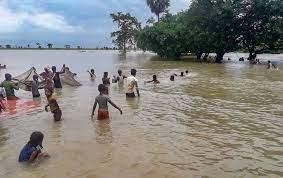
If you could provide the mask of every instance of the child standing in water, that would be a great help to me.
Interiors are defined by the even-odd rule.
[[[94,69],[91,69],[91,71],[86,71],[90,74],[91,80],[93,80],[97,77],[96,76],[94,72]]]
[[[62,116],[62,112],[57,102],[56,97],[54,93],[51,92],[53,91],[45,91],[46,97],[47,97],[48,103],[45,107],[45,111],[48,112],[48,107],[50,107],[50,111],[54,114],[53,115],[55,121],[60,121]]]
[[[37,75],[33,75],[33,80],[31,86],[31,87],[33,98],[37,98],[41,96],[40,95],[38,88],[39,90],[39,86],[38,77]]]
[[[103,79],[102,77],[102,82],[105,87],[105,93],[103,94],[108,95],[109,93],[110,78],[108,76],[108,72],[104,72]]]
[[[42,148],[42,144],[44,136],[41,132],[33,132],[30,137],[30,139],[29,141],[24,147],[21,151],[19,157],[18,161],[21,162],[25,162],[29,163],[33,162],[36,158],[41,157],[50,157],[48,153],[44,153],[41,151],[43,147]]]
[[[98,91],[101,93],[96,97],[92,112],[92,118],[94,115],[94,113],[98,103],[99,107],[98,112],[98,120],[102,120],[110,118],[109,117],[108,107],[108,103],[109,103],[114,107],[120,111],[120,114],[122,114],[122,110],[110,100],[110,98],[104,95],[104,93],[106,89],[104,85],[102,84],[101,83],[98,87]]]
[[[52,84],[52,82],[44,73],[43,77],[44,76],[46,82],[46,86],[44,88],[48,103],[45,107],[46,112],[48,112],[48,107],[50,107],[50,109],[53,114],[54,120],[56,121],[60,121],[62,116],[62,112],[57,102],[53,86],[49,84]]]

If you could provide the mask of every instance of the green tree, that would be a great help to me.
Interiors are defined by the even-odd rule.
[[[111,33],[111,37],[113,38],[113,43],[117,45],[119,49],[123,51],[124,54],[126,54],[127,45],[133,46],[134,45],[136,41],[135,38],[137,31],[141,29],[141,25],[135,17],[131,16],[131,14],[129,13],[125,13],[119,12],[115,14],[113,13],[109,15],[113,18],[113,22],[117,23],[118,27],[118,30]]]
[[[147,4],[149,7],[152,13],[154,13],[157,17],[159,23],[160,20],[160,14],[164,13],[168,8],[170,5],[170,0],[147,0],[147,2],[146,0]]]
[[[244,48],[246,48],[249,52],[249,59],[253,58],[258,54],[263,52],[267,49],[275,49],[280,43],[280,39],[282,40],[282,18],[283,12],[282,14],[283,5],[282,0],[236,0],[237,4],[237,20],[241,33],[239,37]]]
[[[188,51],[189,33],[181,22],[183,17],[180,13],[179,15],[172,16],[160,21],[159,23],[156,23],[152,26],[147,26],[137,33],[137,47],[143,50],[150,50],[165,58],[176,58],[180,57],[182,53]]]
[[[234,4],[233,0],[194,0],[188,12],[188,25],[194,35],[194,43],[196,52],[203,52],[208,53],[212,52],[216,53],[216,62],[220,63],[222,60],[225,53],[233,51],[238,49],[238,34],[237,25],[235,22]],[[206,41],[202,40],[206,37]]]

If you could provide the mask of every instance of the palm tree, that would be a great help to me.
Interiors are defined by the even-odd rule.
[[[37,42],[36,45],[37,45],[40,50],[41,48],[41,44]]]
[[[160,14],[166,11],[167,9],[170,5],[170,0],[147,0],[147,4],[149,7],[152,13],[154,13],[157,17],[159,23],[160,18]]]
[[[49,49],[52,48],[53,44],[49,43],[47,45]]]

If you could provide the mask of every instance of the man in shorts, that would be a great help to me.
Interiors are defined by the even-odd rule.
[[[135,97],[135,93],[134,90],[136,90],[138,97],[140,96],[138,86],[138,81],[135,76],[136,76],[136,71],[137,73],[136,69],[131,69],[131,76],[127,77],[127,84],[126,93],[126,97],[132,98]]]

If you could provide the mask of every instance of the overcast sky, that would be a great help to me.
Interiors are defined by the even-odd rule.
[[[111,13],[120,11],[124,12],[128,12],[137,17],[139,21],[144,22],[151,16],[153,16],[146,4],[146,0],[0,0],[0,45],[8,44],[25,46],[30,43],[34,47],[36,42],[40,42],[44,46],[48,43],[53,43],[54,46],[61,47],[66,44],[75,45],[80,45],[85,47],[108,46],[112,45],[112,41],[110,37],[110,32],[114,30],[116,26],[113,23],[109,15]],[[171,0],[170,12],[175,13],[189,7],[189,0]]]

